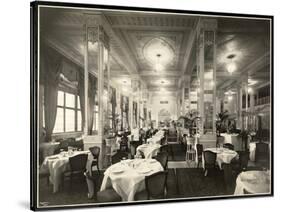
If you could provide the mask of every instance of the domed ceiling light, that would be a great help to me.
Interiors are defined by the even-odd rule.
[[[155,70],[158,72],[162,71],[164,69],[163,65],[162,65],[160,60],[161,56],[161,54],[157,54],[157,57],[158,59],[155,65]]]
[[[173,49],[171,44],[163,38],[153,38],[144,45],[143,50],[143,55],[146,60],[151,64],[156,71],[160,71],[164,70],[165,66],[166,66],[173,63],[173,61],[175,54],[174,49]]]
[[[227,64],[227,71],[231,74],[236,71],[236,65],[233,60],[233,57],[234,59],[236,55],[235,54],[231,54],[226,57],[231,61]]]

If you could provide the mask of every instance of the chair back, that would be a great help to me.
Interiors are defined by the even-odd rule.
[[[124,152],[128,151],[128,142],[127,138],[123,136],[121,139],[120,144],[120,150]]]
[[[124,152],[119,151],[111,157],[111,161],[112,163],[113,164],[120,162],[123,158],[128,158],[128,154]]]
[[[223,148],[228,148],[226,149],[234,150],[234,145],[233,145],[229,143],[225,143],[224,145],[223,143]]]
[[[131,141],[130,147],[130,151],[132,156],[133,156],[137,153],[136,152],[137,147],[141,145],[142,144],[141,141],[133,141],[132,143]]]
[[[89,149],[94,159],[98,159],[100,154],[100,147],[94,146],[95,147],[90,147]]]
[[[259,142],[260,143],[256,143],[256,150],[255,155],[256,161],[263,160],[268,160],[269,158],[269,145],[267,143]]]
[[[165,189],[167,177],[167,171],[161,171],[145,177],[145,182],[148,198],[149,199],[151,199],[164,198],[165,194]]]
[[[224,179],[226,187],[227,186],[231,185],[233,182],[232,167],[233,166],[229,163],[223,163],[222,166],[224,174]]]
[[[249,156],[249,152],[247,151],[242,151],[238,153],[239,155],[240,168],[243,170],[247,169],[248,165]]]
[[[203,145],[201,144],[196,144],[197,154],[199,157],[202,156],[203,152]]]
[[[160,147],[160,152],[164,152],[168,153],[168,147],[169,149],[168,144],[165,144]]]
[[[69,151],[68,150],[69,143],[68,140],[61,140],[59,146],[59,150],[62,149],[65,151]]]
[[[155,159],[161,164],[164,170],[168,169],[167,168],[168,158],[168,153],[166,152],[162,152],[158,153]]]
[[[71,171],[84,171],[86,168],[87,161],[88,159],[88,155],[86,154],[80,154],[69,158],[69,160]]]
[[[203,152],[204,156],[205,166],[208,165],[210,165],[215,166],[217,155],[217,154],[211,151],[207,150]]]

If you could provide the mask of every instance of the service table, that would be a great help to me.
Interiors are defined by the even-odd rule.
[[[89,151],[70,151],[66,152],[64,151],[60,153],[55,155],[49,156],[46,157],[42,164],[40,168],[40,171],[46,173],[46,172],[50,174],[49,180],[53,185],[53,193],[54,193],[58,192],[59,188],[60,183],[61,185],[62,174],[66,171],[70,169],[69,162],[69,158],[80,154],[88,154],[88,156],[87,169],[90,170],[90,166],[91,162],[93,159]]]
[[[161,143],[161,139],[165,136],[154,136],[151,138],[147,139],[147,143],[154,144],[160,144]]]
[[[268,171],[244,171],[246,172],[241,172],[238,176],[236,180],[236,186],[235,190],[234,195],[243,195],[245,190],[248,192],[252,194],[256,194],[269,193],[270,191],[270,172]]]
[[[127,159],[129,160],[124,160],[111,166],[105,171],[103,180],[100,191],[102,191],[109,187],[113,187],[114,190],[121,196],[123,201],[134,201],[135,192],[136,193],[145,189],[145,177],[157,172],[163,171],[163,168],[159,162],[154,159],[132,159],[134,160]]]
[[[222,164],[225,163],[230,163],[232,159],[238,157],[238,153],[236,151],[230,150],[226,148],[207,148],[203,150],[206,151],[208,150],[217,154],[216,161],[220,169],[222,169]],[[202,160],[202,167],[205,169],[204,155],[203,153]]]
[[[137,147],[137,152],[142,152],[147,159],[152,158],[154,156],[156,156],[160,149],[161,145],[159,144],[143,144]]]

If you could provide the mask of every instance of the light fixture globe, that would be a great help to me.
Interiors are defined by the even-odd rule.
[[[227,67],[227,71],[231,74],[236,71],[236,64],[233,62],[232,62],[228,64]]]

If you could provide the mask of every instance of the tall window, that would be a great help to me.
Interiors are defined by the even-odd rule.
[[[98,104],[96,101],[94,108],[94,112],[93,110],[94,114],[93,120],[94,118],[93,123],[94,121],[93,126],[92,130],[95,135],[98,130],[99,119],[98,118],[98,107],[99,109]]]
[[[72,132],[81,131],[82,129],[82,119],[81,114],[80,101],[79,96],[74,94],[62,91],[58,91],[57,106],[57,113],[55,126],[53,132],[54,133]]]

